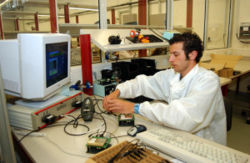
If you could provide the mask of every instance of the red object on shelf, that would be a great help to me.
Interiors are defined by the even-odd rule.
[[[86,87],[86,83],[90,83],[91,86],[93,86],[92,69],[91,52],[91,45],[90,34],[82,34],[84,35],[80,35],[80,43],[81,55],[82,73],[82,82]],[[84,93],[88,94],[89,95],[93,95],[93,88],[84,88]]]

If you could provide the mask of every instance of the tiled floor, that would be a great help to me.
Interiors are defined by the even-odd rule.
[[[228,94],[230,99],[233,104],[233,112],[232,123],[232,127],[230,131],[228,131],[227,138],[227,145],[232,148],[236,149],[245,153],[246,153],[250,154],[250,124],[246,124],[246,117],[241,114],[242,109],[249,110],[250,113],[249,103],[250,101],[250,95],[248,94],[243,95],[245,96],[241,96],[239,95],[235,96],[234,92],[229,92],[229,94]],[[243,100],[241,102],[243,101],[243,105],[239,104],[239,100]]]

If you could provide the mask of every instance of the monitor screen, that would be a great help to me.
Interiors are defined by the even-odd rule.
[[[62,43],[46,44],[46,86],[47,88],[52,85],[65,78],[68,76],[68,45],[67,41]]]

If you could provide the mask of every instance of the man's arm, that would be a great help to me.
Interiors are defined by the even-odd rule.
[[[118,85],[117,87],[120,91],[120,97],[123,98],[134,98],[142,95],[149,98],[153,99],[162,100],[168,101],[169,94],[169,90],[170,86],[168,81],[174,74],[175,73],[170,70],[164,70],[166,71],[161,71],[152,76],[140,75],[139,75],[134,79],[130,80]]]
[[[153,103],[145,102],[140,104],[139,113],[144,116],[154,121],[163,123],[167,126],[174,128],[183,130],[191,132],[195,132],[201,129],[206,127],[210,124],[214,117],[215,113],[219,108],[222,113],[223,109],[223,99],[220,91],[219,81],[214,78],[207,77],[201,80],[200,80],[193,84],[192,88],[185,97],[179,99],[173,100],[170,104],[160,103],[161,102]]]
[[[142,95],[153,99],[164,100],[168,100],[167,98],[169,94],[169,86],[167,81],[166,83],[166,80],[169,75],[170,74],[174,74],[170,72],[172,71],[164,71],[156,73],[154,76],[150,76],[140,75],[138,76],[134,79],[130,80],[118,85],[116,91],[115,91],[108,96],[105,97],[103,101],[103,108],[108,111],[118,112],[121,113],[125,113],[134,112],[134,109],[135,103],[127,102],[129,101],[124,102],[123,100],[119,100],[117,98],[119,97],[124,98],[133,98]],[[117,99],[117,100],[111,100],[113,99]],[[138,106],[137,109],[135,110],[138,110]],[[138,113],[138,111],[135,112]]]

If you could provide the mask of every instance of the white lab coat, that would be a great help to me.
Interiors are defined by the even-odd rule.
[[[180,80],[180,74],[176,72],[172,69],[161,71],[152,76],[139,75],[134,79],[118,85],[117,87],[120,91],[120,98],[133,98],[142,95],[153,99],[166,101],[168,103],[159,102],[151,103],[146,101],[140,104],[139,113],[144,116],[153,121],[162,123],[169,127],[186,131],[221,144],[226,145],[226,117],[223,99],[218,76],[214,73],[196,65],[186,76]]]

